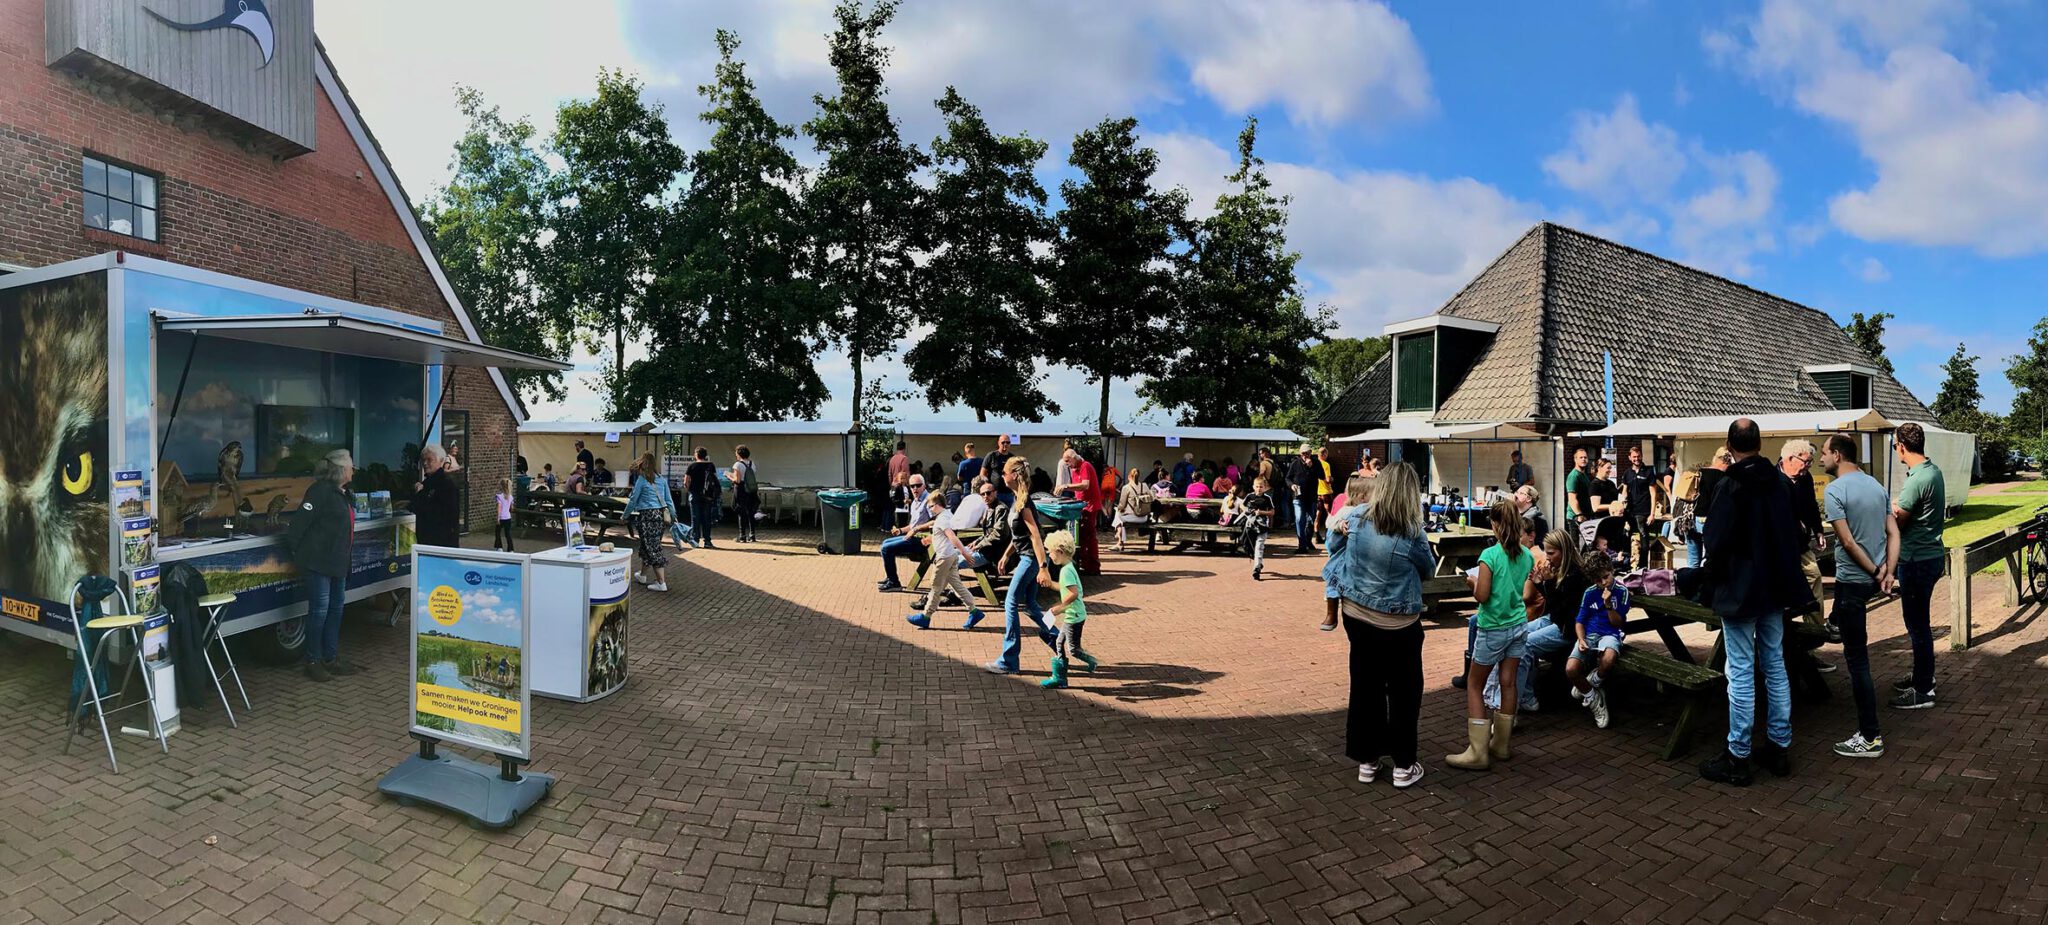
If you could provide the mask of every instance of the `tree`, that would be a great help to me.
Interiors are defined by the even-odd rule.
[[[976,109],[950,87],[936,105],[947,118],[946,134],[932,143],[937,176],[929,197],[933,252],[925,267],[920,306],[932,329],[905,357],[911,380],[926,389],[926,401],[934,411],[955,401],[974,409],[981,422],[991,413],[1034,422],[1060,409],[1043,391],[1036,361],[1041,352],[1038,335],[1048,296],[1040,280],[1041,261],[1032,248],[1049,237],[1050,224],[1043,210],[1048,196],[1033,172],[1048,146],[1027,136],[997,136]]]
[[[490,344],[537,355],[566,358],[568,327],[558,314],[542,310],[535,278],[541,259],[549,170],[533,145],[535,131],[529,120],[506,121],[497,107],[487,105],[474,89],[458,86],[456,99],[469,127],[455,145],[450,182],[424,203],[422,223],[449,281]],[[506,379],[522,396],[558,399],[564,396],[562,374],[554,372],[505,370]]]
[[[824,344],[829,305],[808,271],[809,241],[800,200],[804,171],[784,144],[795,132],[766,113],[736,53],[740,43],[731,31],[715,33],[720,55],[713,82],[698,88],[708,105],[699,118],[714,127],[708,146],[690,157],[688,183],[675,208],[662,248],[651,302],[646,308],[650,356],[631,365],[629,379],[635,405],[646,400],[657,415],[685,420],[771,420],[793,415],[814,420],[828,393],[814,362]]]
[[[1965,346],[1959,343],[1953,355],[1944,363],[1945,378],[1931,409],[1943,427],[1953,430],[1963,430],[1953,422],[1963,421],[1968,413],[1979,413],[1982,399],[1976,363],[1979,357],[1968,355]]]
[[[1180,424],[1191,426],[1246,426],[1258,414],[1307,404],[1313,397],[1308,347],[1330,327],[1328,309],[1306,310],[1295,270],[1300,255],[1288,249],[1285,234],[1287,198],[1273,192],[1255,148],[1257,121],[1250,117],[1238,139],[1239,166],[1226,180],[1233,188],[1218,196],[1214,215],[1200,222],[1184,256],[1181,297],[1189,308],[1179,332],[1180,349],[1162,375],[1141,385],[1140,394],[1161,407],[1180,409]]]
[[[1878,312],[1867,316],[1859,312],[1852,314],[1852,320],[1843,329],[1857,347],[1877,366],[1889,375],[1895,368],[1886,355],[1882,341],[1886,321],[1896,317],[1888,313]]]
[[[1359,338],[1334,338],[1308,348],[1309,372],[1314,395],[1310,405],[1311,416],[1327,407],[1362,377],[1389,349],[1389,338],[1382,336]]]
[[[829,38],[829,57],[837,78],[837,96],[815,95],[819,113],[803,127],[826,160],[807,193],[806,207],[812,229],[816,273],[838,315],[838,334],[853,367],[852,410],[857,425],[864,420],[864,361],[889,353],[907,329],[915,295],[917,268],[913,260],[921,228],[921,191],[912,176],[927,163],[923,154],[902,140],[884,99],[883,73],[889,52],[878,44],[880,32],[894,16],[897,0],[881,0],[866,14],[860,0],[841,0],[834,13],[839,27]]]
[[[564,103],[558,110],[552,148],[563,164],[550,186],[552,231],[542,279],[547,308],[570,320],[584,345],[594,348],[607,336],[613,350],[605,376],[608,420],[631,420],[642,410],[630,400],[626,380],[625,343],[643,331],[654,258],[669,211],[664,199],[685,159],[672,140],[660,106],[643,100],[641,84],[619,71],[600,71],[595,98]]]
[[[2026,455],[2038,457],[2048,454],[2048,317],[2036,323],[2028,340],[2027,353],[2009,358],[2006,376],[2016,391],[2007,420],[2007,430],[2013,445],[2021,449]]]
[[[1150,185],[1159,163],[1155,150],[1138,146],[1135,118],[1106,120],[1076,136],[1069,161],[1082,178],[1062,182],[1053,278],[1055,303],[1074,323],[1046,327],[1046,355],[1084,372],[1100,389],[1099,423],[1105,433],[1111,431],[1110,391],[1113,380],[1152,374],[1162,370],[1166,353],[1165,324],[1175,305],[1175,282],[1170,252],[1186,222],[1187,195],[1183,190],[1158,191]]]

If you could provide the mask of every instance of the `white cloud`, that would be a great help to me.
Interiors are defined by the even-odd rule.
[[[1677,258],[1722,273],[1745,277],[1755,275],[1754,254],[1778,249],[1772,229],[1779,174],[1766,156],[1753,150],[1724,153],[1709,150],[1698,139],[1686,139],[1668,125],[1643,119],[1635,97],[1623,94],[1610,112],[1576,112],[1566,147],[1542,159],[1543,170],[1560,186],[1584,195],[1604,207],[1595,220],[1625,240],[1645,242],[1660,230],[1660,223],[1645,212],[1662,213],[1662,228]]]
[[[1425,113],[1434,105],[1425,59],[1408,25],[1383,3],[1366,0],[1230,0],[1226,2],[1166,4],[1159,11],[1189,64],[1191,81],[1224,107],[1240,114],[1270,103],[1280,103],[1295,123],[1326,126],[1353,119],[1373,120]]]
[[[1872,283],[1884,282],[1890,279],[1890,273],[1883,263],[1875,257],[1865,257],[1858,266],[1858,275],[1861,280]]]
[[[1472,178],[1440,179],[1395,171],[1338,170],[1281,162],[1266,165],[1277,192],[1292,196],[1288,242],[1303,255],[1300,269],[1308,278],[1311,301],[1328,301],[1336,311],[1339,336],[1375,336],[1386,321],[1428,314],[1480,271],[1537,220],[1540,209]],[[1207,138],[1183,133],[1146,138],[1161,154],[1160,182],[1190,187],[1199,212],[1207,215],[1235,156]]]
[[[1968,9],[1956,3],[1927,0],[1909,3],[1867,4],[1836,0],[1765,0],[1757,15],[1732,31],[1709,34],[1707,48],[1789,96],[1795,107],[1844,128],[1875,170],[1869,185],[1845,190],[1831,198],[1828,212],[1835,226],[1861,239],[1970,248],[1986,256],[2009,257],[2048,251],[2048,85],[2026,88],[1996,87],[1984,68],[1964,61],[1942,46],[1973,24]]]

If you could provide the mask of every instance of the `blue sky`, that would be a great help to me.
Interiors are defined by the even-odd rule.
[[[1555,220],[1723,274],[1846,319],[1852,310],[1895,313],[1887,345],[1905,383],[1930,402],[1940,381],[1939,365],[1960,340],[1979,356],[1988,409],[2003,410],[2011,396],[2001,370],[2048,303],[2048,60],[2048,11],[2020,0],[1990,2],[1803,0],[1684,5],[1593,0],[1562,16],[1554,5],[1417,3],[1310,0],[911,2],[893,27],[892,102],[909,138],[926,145],[940,126],[930,102],[953,83],[1003,132],[1027,131],[1052,143],[1041,176],[1056,191],[1072,134],[1104,117],[1135,114],[1162,157],[1162,181],[1186,186],[1203,207],[1218,193],[1236,132],[1247,114],[1261,118],[1261,148],[1278,187],[1296,196],[1290,230],[1311,299],[1331,305],[1344,335],[1375,334],[1384,322],[1428,313],[1537,219]],[[589,93],[598,66],[621,66],[645,79],[685,147],[702,142],[695,87],[710,75],[712,29],[732,28],[771,112],[793,124],[811,115],[811,94],[831,89],[823,47],[830,5],[822,0],[628,0],[567,20],[536,2],[438,4],[426,11],[392,0],[322,7],[321,36],[416,200],[440,183],[459,124],[448,88],[459,81],[544,124],[559,100]],[[1091,385],[1055,366],[1051,391],[1072,418],[1093,408]],[[847,361],[830,354],[819,365],[835,395],[824,416],[846,417]],[[587,391],[536,416],[584,418],[597,410]],[[1139,402],[1126,382],[1113,393],[1118,421],[1134,420]],[[970,412],[911,403],[906,419],[962,418]],[[386,28],[398,16],[415,23],[401,34]],[[901,387],[899,363],[879,365]],[[451,49],[447,29],[472,37]]]

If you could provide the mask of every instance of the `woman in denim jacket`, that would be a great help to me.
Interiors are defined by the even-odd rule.
[[[1347,754],[1359,763],[1359,781],[1366,784],[1375,781],[1382,756],[1392,758],[1392,782],[1397,789],[1412,786],[1424,776],[1416,752],[1422,685],[1422,584],[1437,565],[1422,529],[1419,481],[1412,467],[1397,463],[1371,479],[1353,477],[1353,485],[1364,482],[1370,498],[1346,512],[1330,529],[1329,562],[1325,567],[1326,596],[1336,600],[1349,641],[1350,700],[1347,721]]]

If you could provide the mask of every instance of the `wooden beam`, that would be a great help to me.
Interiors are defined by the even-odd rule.
[[[1973,569],[1968,565],[1974,552],[1964,548],[1950,550],[1949,556],[1950,588],[1952,618],[1950,638],[1952,650],[1959,651],[1967,650],[1972,645],[1971,604],[1970,586]]]

